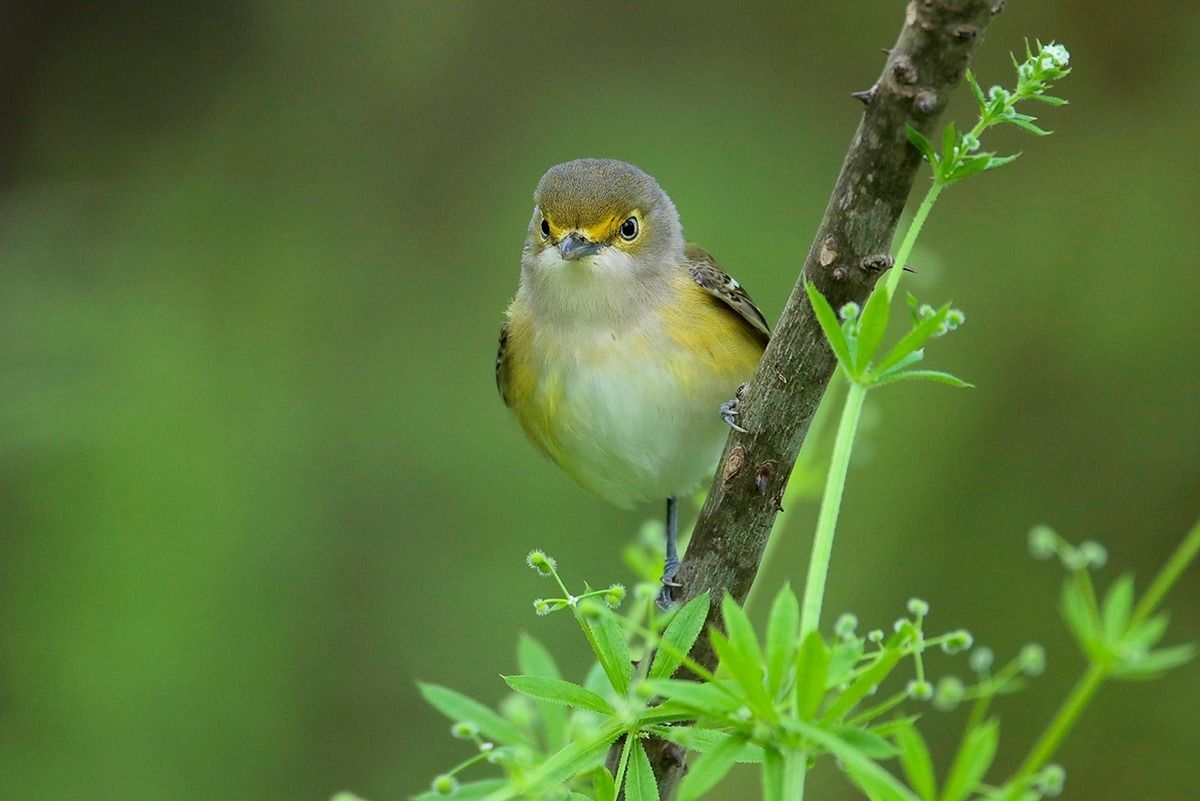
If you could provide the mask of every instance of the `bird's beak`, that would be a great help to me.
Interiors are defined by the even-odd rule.
[[[558,249],[563,260],[574,260],[593,255],[602,249],[603,244],[592,242],[577,232],[572,232],[558,243]]]

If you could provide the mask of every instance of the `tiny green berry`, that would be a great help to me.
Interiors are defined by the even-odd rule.
[[[914,680],[909,682],[906,687],[906,693],[912,700],[923,701],[930,700],[934,694],[933,686],[927,681]]]
[[[923,617],[929,615],[930,607],[926,601],[913,597],[907,603],[907,608],[910,614],[919,617]]]
[[[961,679],[954,676],[946,676],[939,679],[933,701],[936,708],[943,711],[948,711],[957,707],[965,697],[965,687]]]
[[[457,739],[471,739],[479,734],[479,728],[475,723],[468,721],[462,721],[454,724],[451,729],[452,736]]]
[[[985,646],[981,646],[974,649],[971,653],[968,661],[971,669],[977,673],[986,673],[991,667],[994,661],[994,652],[989,648]]]
[[[955,654],[963,652],[971,648],[973,642],[973,638],[970,632],[965,630],[960,630],[949,633],[946,638],[942,643],[941,647],[944,652],[948,654]]]
[[[1060,796],[1065,786],[1066,773],[1064,768],[1060,765],[1053,763],[1044,768],[1037,780],[1038,789],[1044,796],[1053,797]]]
[[[546,616],[552,611],[552,607],[548,601],[544,599],[538,598],[533,601],[533,605],[535,612],[538,616]]]
[[[858,623],[858,619],[853,613],[845,613],[840,615],[835,624],[835,633],[841,640],[849,640],[854,638]]]
[[[556,561],[540,550],[534,548],[527,556],[526,561],[529,567],[544,576],[549,576],[553,574],[556,567]]]
[[[1039,525],[1030,530],[1028,537],[1028,542],[1031,555],[1036,559],[1043,560],[1051,558],[1057,554],[1059,546],[1059,537],[1049,526]]]
[[[1061,562],[1068,570],[1075,571],[1087,570],[1091,565],[1090,559],[1086,553],[1078,548],[1071,546],[1066,546],[1061,549],[1059,554]]]
[[[884,631],[881,629],[873,629],[867,633],[867,639],[871,642],[877,644],[882,642],[884,638]]]
[[[1028,644],[1021,649],[1018,658],[1021,671],[1024,675],[1032,677],[1037,676],[1044,672],[1046,662],[1045,651],[1043,647],[1037,644]]]
[[[862,308],[856,303],[851,301],[843,305],[839,310],[839,316],[844,321],[853,321],[858,319]]]
[[[458,786],[458,781],[452,776],[443,774],[435,777],[432,783],[432,788],[438,795],[447,796],[455,792]]]
[[[626,595],[626,589],[623,584],[613,583],[603,595],[604,603],[614,609],[620,606]]]
[[[1106,548],[1098,542],[1087,540],[1080,543],[1078,550],[1082,559],[1085,559],[1090,567],[1095,568],[1101,568],[1107,563],[1108,555]]]

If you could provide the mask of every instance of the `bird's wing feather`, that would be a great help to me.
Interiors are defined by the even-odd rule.
[[[506,406],[512,406],[508,391],[509,377],[509,355],[508,351],[509,323],[506,319],[500,331],[495,367],[495,372],[497,388],[502,399]]]
[[[747,325],[751,332],[764,346],[770,337],[770,329],[764,316],[752,299],[739,283],[725,272],[716,262],[711,255],[695,244],[687,243],[685,250],[688,267],[694,280],[700,287],[723,303],[725,307],[736,313],[743,323]]]

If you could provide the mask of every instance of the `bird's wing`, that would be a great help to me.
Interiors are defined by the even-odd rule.
[[[739,283],[725,272],[716,262],[711,255],[695,244],[687,243],[685,250],[687,265],[696,283],[707,292],[716,298],[737,315],[755,337],[765,346],[770,337],[770,329],[764,316],[752,299]]]
[[[506,319],[500,331],[495,367],[495,372],[497,388],[502,399],[506,406],[511,406],[508,389],[509,369],[508,341],[509,337],[509,323]]]

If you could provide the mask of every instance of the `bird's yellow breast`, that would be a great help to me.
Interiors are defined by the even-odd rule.
[[[624,320],[576,322],[540,318],[518,297],[509,311],[505,385],[506,397],[529,439],[578,482],[618,505],[628,506],[641,501],[689,492],[710,475],[728,431],[719,416],[720,403],[733,397],[739,384],[750,377],[763,348],[738,315],[696,284],[683,268],[671,279],[669,293],[641,312]]]

